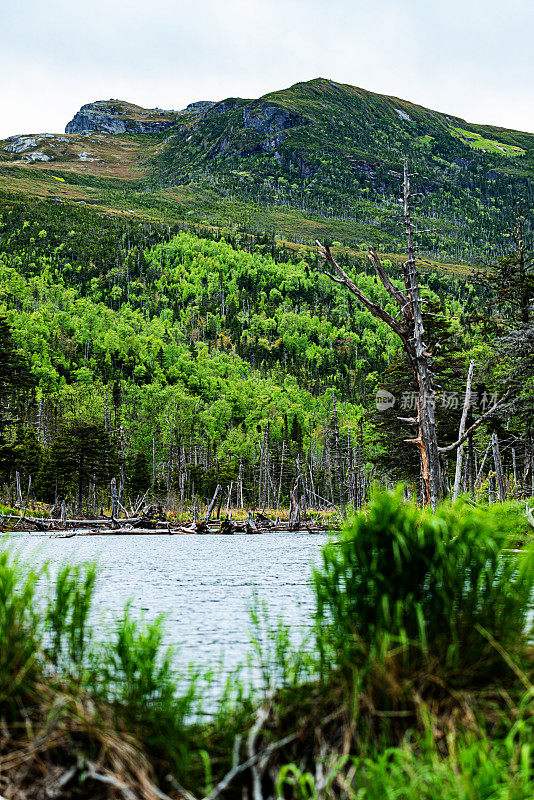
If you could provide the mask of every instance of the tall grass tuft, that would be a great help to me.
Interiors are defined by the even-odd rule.
[[[19,562],[6,551],[0,551],[0,706],[4,716],[10,716],[31,697],[35,680],[40,670],[39,655],[41,636],[35,611],[35,587],[38,577],[33,570],[23,570]]]
[[[200,672],[189,671],[185,676],[179,676],[173,665],[175,652],[170,648],[165,648],[163,642],[163,617],[146,623],[135,620],[128,606],[122,617],[118,619],[108,642],[98,654],[99,671],[96,679],[99,694],[109,702],[115,710],[116,718],[134,734],[140,737],[150,751],[166,759],[180,774],[184,774],[187,765],[191,740],[190,723],[200,701],[198,690]]]
[[[55,667],[61,667],[66,674],[74,672],[78,673],[83,670],[90,645],[91,630],[88,625],[88,618],[92,603],[97,573],[96,564],[83,564],[81,565],[64,565],[58,571],[55,581],[54,590],[48,601],[44,620],[44,624],[48,633],[49,642],[44,651],[46,656]]]
[[[398,646],[413,665],[426,663],[432,658],[446,669],[487,672],[504,663],[498,649],[521,661],[532,638],[532,617],[534,582],[534,545],[527,545],[519,555],[505,552],[510,533],[502,524],[502,515],[489,509],[480,510],[461,502],[454,505],[443,503],[435,514],[404,501],[401,486],[394,491],[376,491],[367,509],[357,515],[338,541],[330,543],[324,550],[322,568],[314,571],[314,578],[317,597],[318,647],[324,662],[339,666],[351,663],[370,648],[388,650]]]
[[[51,578],[50,565],[44,564],[37,570],[29,568],[5,549],[0,549],[0,718],[3,724],[13,724],[12,742],[17,742],[21,755],[40,746],[45,754],[55,737],[66,745],[59,757],[66,762],[83,763],[82,749],[89,758],[98,758],[112,769],[132,775],[132,765],[139,758],[139,773],[156,772],[160,763],[184,779],[193,754],[191,721],[201,701],[198,689],[198,673],[178,674],[173,665],[173,651],[164,647],[162,618],[148,624],[134,619],[128,607],[103,639],[101,632],[96,642],[90,620],[97,571],[94,564],[62,566]],[[0,765],[4,747],[0,741]],[[38,733],[44,723],[47,733]]]

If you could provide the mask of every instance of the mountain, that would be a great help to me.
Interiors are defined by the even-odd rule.
[[[467,263],[502,252],[502,232],[509,227],[518,201],[529,207],[534,199],[534,134],[470,123],[449,114],[431,110],[404,100],[319,78],[253,99],[228,98],[219,102],[199,101],[180,111],[147,109],[119,100],[97,101],[83,106],[66,126],[66,133],[14,136],[0,143],[0,189],[95,206],[107,212],[152,220],[235,229],[278,237],[294,247],[312,247],[316,238],[332,238],[352,251],[364,252],[370,244],[394,255],[402,248],[398,211],[402,158],[407,156],[419,194],[420,249],[434,265]]]
[[[335,176],[339,179],[348,178],[356,185],[364,183],[383,191],[392,185],[391,170],[398,170],[403,155],[426,167],[426,177],[431,187],[444,178],[439,173],[439,158],[467,169],[476,156],[497,156],[494,166],[497,173],[534,177],[534,135],[470,124],[461,119],[430,110],[398,98],[385,96],[320,78],[250,101],[227,99],[208,108],[197,118],[191,116],[185,119],[163,153],[156,158],[156,167],[171,179],[180,181],[197,172],[220,173],[236,167],[249,167],[252,173],[263,176],[291,173],[294,178],[319,182]]]

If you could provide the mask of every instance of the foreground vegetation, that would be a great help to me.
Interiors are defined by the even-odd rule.
[[[404,501],[402,488],[378,494],[324,550],[322,566],[314,572],[317,607],[313,647],[293,649],[284,624],[268,625],[256,614],[255,653],[265,684],[253,690],[233,675],[214,714],[206,718],[206,675],[177,673],[171,652],[162,647],[162,620],[145,626],[126,610],[103,641],[90,626],[90,611],[96,576],[93,566],[37,571],[18,561],[4,544],[0,560],[0,699],[3,734],[0,744],[0,792],[7,798],[156,798],[201,797],[358,798],[501,798],[525,800],[534,793],[534,660],[533,656],[534,544],[526,538],[519,553],[509,551],[517,545],[517,513],[505,507],[476,508],[463,501],[441,505],[436,514]]]

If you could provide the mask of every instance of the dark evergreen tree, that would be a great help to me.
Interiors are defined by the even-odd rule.
[[[27,481],[30,476],[34,482],[39,473],[42,457],[42,449],[33,428],[29,427],[24,429],[19,426],[17,438],[13,448],[14,452],[14,468],[19,470],[21,476]]]
[[[5,316],[0,315],[0,434],[4,431],[7,424],[17,419],[17,403],[22,392],[30,387],[32,383],[31,377],[26,362],[18,350],[13,340],[11,329]]]
[[[297,417],[294,416],[292,421],[291,432],[291,439],[295,444],[299,452],[302,449],[303,441],[303,436],[302,427]]]
[[[104,483],[112,477],[117,467],[117,459],[108,433],[101,423],[76,420],[67,427],[61,430],[53,442],[39,475],[37,491],[43,493],[43,499],[52,500],[52,495],[72,496],[76,498],[77,507],[81,509],[84,496],[88,494],[89,484],[102,487]],[[47,472],[43,472],[46,466]]]
[[[16,458],[15,446],[8,431],[19,421],[23,395],[32,385],[32,379],[25,360],[19,352],[13,340],[11,329],[5,317],[0,314],[0,473],[8,480],[13,472]]]
[[[139,450],[131,462],[130,473],[130,478],[128,483],[128,487],[131,497],[136,498],[145,493],[150,486],[151,482],[150,468],[148,459],[144,451]]]

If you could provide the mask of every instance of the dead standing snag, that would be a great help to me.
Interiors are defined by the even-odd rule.
[[[468,434],[508,399],[507,394],[464,433],[453,445],[443,448],[438,447],[434,402],[434,380],[432,359],[424,340],[425,335],[419,284],[416,266],[411,215],[410,180],[406,159],[404,160],[403,199],[403,213],[407,247],[407,261],[403,264],[404,290],[397,288],[388,276],[376,252],[371,247],[369,257],[383,286],[399,308],[399,315],[394,318],[384,309],[369,299],[336,261],[329,248],[317,241],[320,254],[334,272],[325,272],[332,280],[345,286],[372,315],[386,323],[399,337],[412,370],[416,386],[417,416],[405,421],[416,426],[416,435],[406,441],[416,446],[420,454],[422,475],[424,484],[425,501],[435,509],[438,502],[444,494],[445,488],[439,452],[450,452],[460,446]]]

